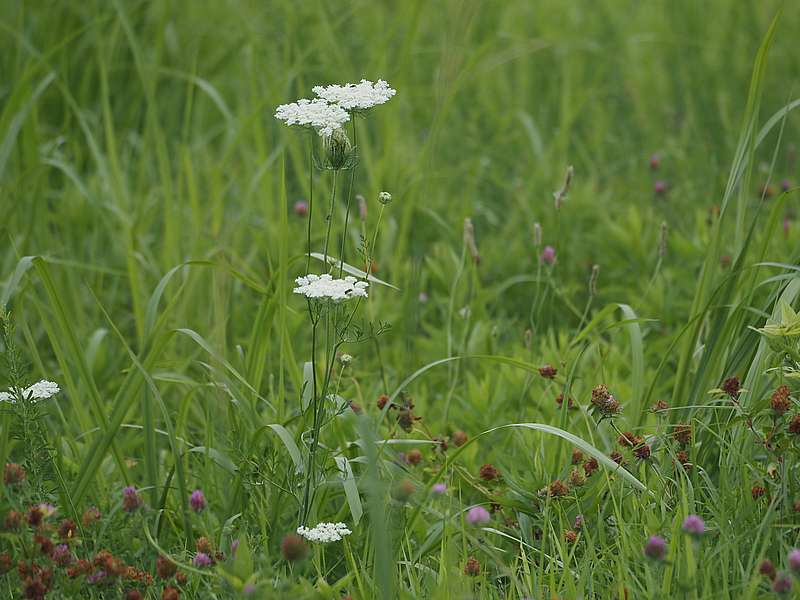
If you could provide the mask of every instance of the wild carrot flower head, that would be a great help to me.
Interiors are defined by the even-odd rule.
[[[705,531],[705,524],[702,518],[696,515],[690,515],[683,521],[682,528],[684,532],[694,536],[701,536]]]
[[[316,543],[327,543],[339,541],[353,532],[342,522],[334,523],[323,522],[318,524],[312,528],[301,526],[297,528],[297,534],[309,541]]]
[[[26,388],[20,390],[16,389],[0,392],[0,401],[8,402],[12,404],[16,402],[17,393],[32,402],[48,399],[54,396],[60,392],[60,388],[57,383],[45,380],[41,380]]]
[[[380,79],[374,83],[363,78],[360,83],[354,84],[319,86],[312,87],[312,91],[320,98],[343,109],[357,111],[362,111],[387,102],[396,94],[396,90],[390,87],[386,81]]]
[[[292,292],[303,295],[310,299],[327,300],[338,302],[356,297],[367,297],[367,291],[368,283],[364,281],[357,281],[353,276],[348,276],[342,279],[335,279],[327,274],[320,275],[311,274],[296,278],[297,287]]]
[[[469,524],[476,525],[481,525],[487,523],[491,518],[489,513],[484,507],[480,506],[474,506],[469,509],[466,516],[466,520]]]
[[[206,506],[206,499],[201,489],[195,489],[190,496],[189,503],[193,511],[197,512],[201,512]]]
[[[665,540],[661,536],[654,535],[648,539],[644,547],[644,556],[653,560],[662,560],[665,558],[667,545]]]
[[[349,113],[340,106],[332,104],[325,100],[320,98],[311,100],[301,99],[295,102],[281,105],[276,108],[275,117],[283,121],[289,126],[297,126],[314,128],[321,137],[329,137],[345,123],[350,119]]]

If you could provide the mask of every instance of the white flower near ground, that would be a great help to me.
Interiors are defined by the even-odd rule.
[[[60,392],[60,388],[56,382],[42,380],[20,391],[22,396],[32,401],[37,401],[51,398]],[[4,402],[15,403],[17,395],[13,389],[5,392],[0,392],[0,401]]]
[[[323,99],[301,99],[296,102],[281,105],[276,108],[275,117],[290,126],[295,125],[314,128],[320,136],[329,137],[345,123],[350,119],[349,113],[340,106],[330,103]]]
[[[329,543],[339,541],[344,537],[352,533],[350,529],[343,522],[333,523],[328,523],[324,522],[318,524],[312,528],[301,526],[297,528],[297,534],[311,542],[318,543]]]
[[[386,103],[396,94],[396,90],[390,87],[386,81],[380,79],[374,83],[363,78],[360,83],[353,84],[322,86],[315,86],[312,91],[319,97],[329,102],[348,110],[366,110],[372,107]]]
[[[297,287],[292,292],[303,295],[310,299],[325,299],[337,302],[356,297],[367,297],[368,282],[358,280],[354,277],[348,276],[342,279],[335,279],[327,274],[320,275],[311,274],[296,278]]]

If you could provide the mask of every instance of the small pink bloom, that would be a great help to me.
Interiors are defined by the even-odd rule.
[[[293,209],[294,213],[298,216],[307,216],[309,209],[308,203],[303,200],[299,200],[294,203]]]
[[[548,265],[553,265],[556,261],[556,251],[554,247],[550,246],[545,246],[541,254],[540,258],[541,262]]]
[[[490,521],[490,515],[488,511],[481,506],[472,506],[467,513],[466,519],[468,523],[475,525],[479,525],[484,524]]]

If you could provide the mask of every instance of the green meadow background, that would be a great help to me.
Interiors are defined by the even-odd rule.
[[[292,280],[304,271],[306,219],[293,213],[294,201],[308,198],[308,135],[286,128],[272,116],[276,105],[311,95],[312,85],[384,78],[398,93],[358,124],[359,163],[353,191],[367,197],[369,226],[378,218],[377,192],[392,192],[379,240],[376,275],[401,289],[371,286],[366,318],[392,324],[379,343],[351,346],[355,364],[346,395],[376,416],[375,400],[427,364],[451,356],[494,356],[534,365],[550,363],[568,374],[575,402],[586,406],[592,386],[607,382],[623,405],[624,428],[656,433],[663,424],[646,411],[659,398],[677,407],[701,404],[725,376],[747,373],[759,340],[747,325],[762,325],[792,273],[756,262],[796,263],[800,231],[792,193],[776,199],[783,179],[793,187],[800,178],[797,117],[790,113],[753,146],[754,132],[798,95],[800,14],[790,3],[727,0],[601,1],[306,1],[108,0],[0,2],[0,302],[12,310],[31,375],[57,380],[65,391],[49,412],[48,425],[75,504],[111,497],[127,482],[146,488],[148,501],[173,512],[162,543],[184,539],[187,490],[203,487],[219,525],[242,512],[264,570],[277,569],[278,547],[297,510],[273,481],[290,463],[281,439],[260,432],[267,423],[283,424],[296,439],[303,368],[310,349],[305,305],[291,294]],[[609,597],[624,584],[636,598],[650,596],[640,546],[648,534],[673,530],[687,509],[714,523],[714,543],[697,571],[681,558],[656,587],[674,594],[688,580],[696,598],[756,595],[755,565],[769,551],[777,562],[797,535],[779,512],[753,508],[749,490],[767,468],[757,449],[719,415],[689,409],[669,421],[696,419],[697,470],[676,495],[664,494],[654,473],[637,474],[663,501],[651,503],[619,492],[617,534],[598,534],[580,558],[561,545],[559,523],[551,550],[575,570],[528,573],[536,595]],[[611,452],[617,435],[582,412],[561,411],[553,400],[562,388],[512,364],[472,358],[433,367],[409,385],[423,429],[432,436],[521,422],[551,423]],[[361,534],[365,580],[387,581],[410,596],[518,597],[519,586],[470,588],[462,573],[466,537],[423,550],[425,511],[405,529],[399,524],[387,572],[375,563],[366,509]],[[536,432],[495,433],[465,450],[460,461],[465,474],[490,461],[507,476],[509,510],[567,470],[568,445]],[[604,523],[608,481],[596,482],[581,511]],[[541,268],[533,238],[535,221],[559,258],[553,268]],[[475,266],[461,242],[464,218],[472,219],[481,259]],[[558,212],[552,200],[570,164],[575,172],[567,200]],[[358,219],[347,235],[345,260],[358,265]],[[328,173],[314,171],[315,202],[331,190]],[[775,16],[783,6],[766,59],[756,56]],[[406,566],[418,550],[438,580]],[[314,249],[321,251],[325,212],[316,207]],[[513,561],[492,553],[481,560],[503,574]],[[328,499],[343,519],[352,519],[341,491]],[[600,266],[596,296],[588,292],[592,265]],[[476,487],[465,486],[463,503],[477,503]],[[13,451],[5,420],[1,453]],[[768,183],[777,193],[762,203],[760,189]],[[725,190],[732,169],[740,169],[734,190]],[[654,193],[656,180],[667,182],[667,193]],[[339,434],[356,440],[355,425]],[[571,522],[574,509],[557,516]]]

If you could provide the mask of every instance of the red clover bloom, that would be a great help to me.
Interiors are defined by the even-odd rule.
[[[701,536],[705,531],[705,524],[702,518],[696,515],[690,515],[683,521],[682,528],[684,532],[693,536]]]
[[[192,492],[189,501],[190,505],[193,511],[197,512],[201,512],[206,506],[206,501],[203,493],[201,489],[197,489]]]
[[[660,561],[665,558],[667,546],[665,541],[661,536],[654,535],[648,539],[644,547],[644,555],[651,559]]]
[[[481,506],[472,506],[467,513],[466,518],[467,522],[472,525],[481,525],[489,522],[491,517],[489,513],[486,509]]]

